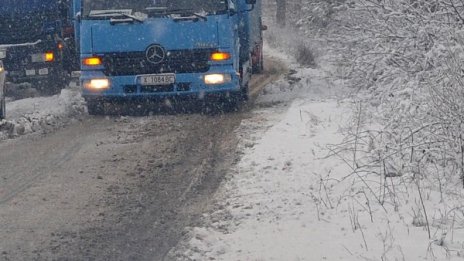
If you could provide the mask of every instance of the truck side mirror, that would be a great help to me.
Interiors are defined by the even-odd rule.
[[[75,21],[76,19],[77,23],[81,23],[82,17],[81,12],[78,12],[75,16]]]
[[[230,15],[233,16],[237,14],[237,10],[236,10],[235,6],[231,6],[229,9]]]
[[[248,5],[252,5],[251,9],[245,11],[249,12],[253,11],[255,7],[255,5],[257,2],[257,0],[247,0],[244,2]]]

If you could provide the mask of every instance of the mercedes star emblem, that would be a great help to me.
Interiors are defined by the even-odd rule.
[[[151,63],[156,64],[162,63],[165,59],[166,57],[166,53],[164,49],[164,48],[159,45],[151,45],[151,46],[147,48],[146,53],[147,60]]]

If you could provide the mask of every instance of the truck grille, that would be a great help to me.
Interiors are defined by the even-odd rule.
[[[147,61],[145,52],[136,52],[116,53],[108,54],[103,57],[103,63],[105,68],[104,73],[108,76],[136,75],[145,74],[168,73],[203,73],[208,71],[210,67],[209,62],[210,55],[215,50],[207,49],[200,50],[182,50],[168,51],[165,61],[159,64],[153,64]]]

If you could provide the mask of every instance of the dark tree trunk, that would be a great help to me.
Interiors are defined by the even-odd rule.
[[[277,6],[276,19],[277,23],[280,27],[284,27],[286,24],[286,0],[276,0]]]

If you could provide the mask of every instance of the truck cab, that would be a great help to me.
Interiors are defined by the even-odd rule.
[[[90,114],[99,114],[103,102],[111,100],[148,99],[191,97],[202,99],[207,96],[220,96],[232,101],[246,97],[248,85],[252,70],[251,48],[249,42],[249,24],[247,17],[253,9],[258,16],[261,11],[254,8],[255,0],[104,0],[83,0],[79,19],[80,25],[81,84],[83,88],[83,95],[87,102]]]
[[[53,93],[58,91],[66,85],[70,72],[78,69],[78,57],[74,42],[74,27],[72,21],[72,12],[70,0],[4,0],[0,12],[0,53],[7,72],[7,81],[14,83],[21,83],[28,82],[34,87],[47,93]]]

